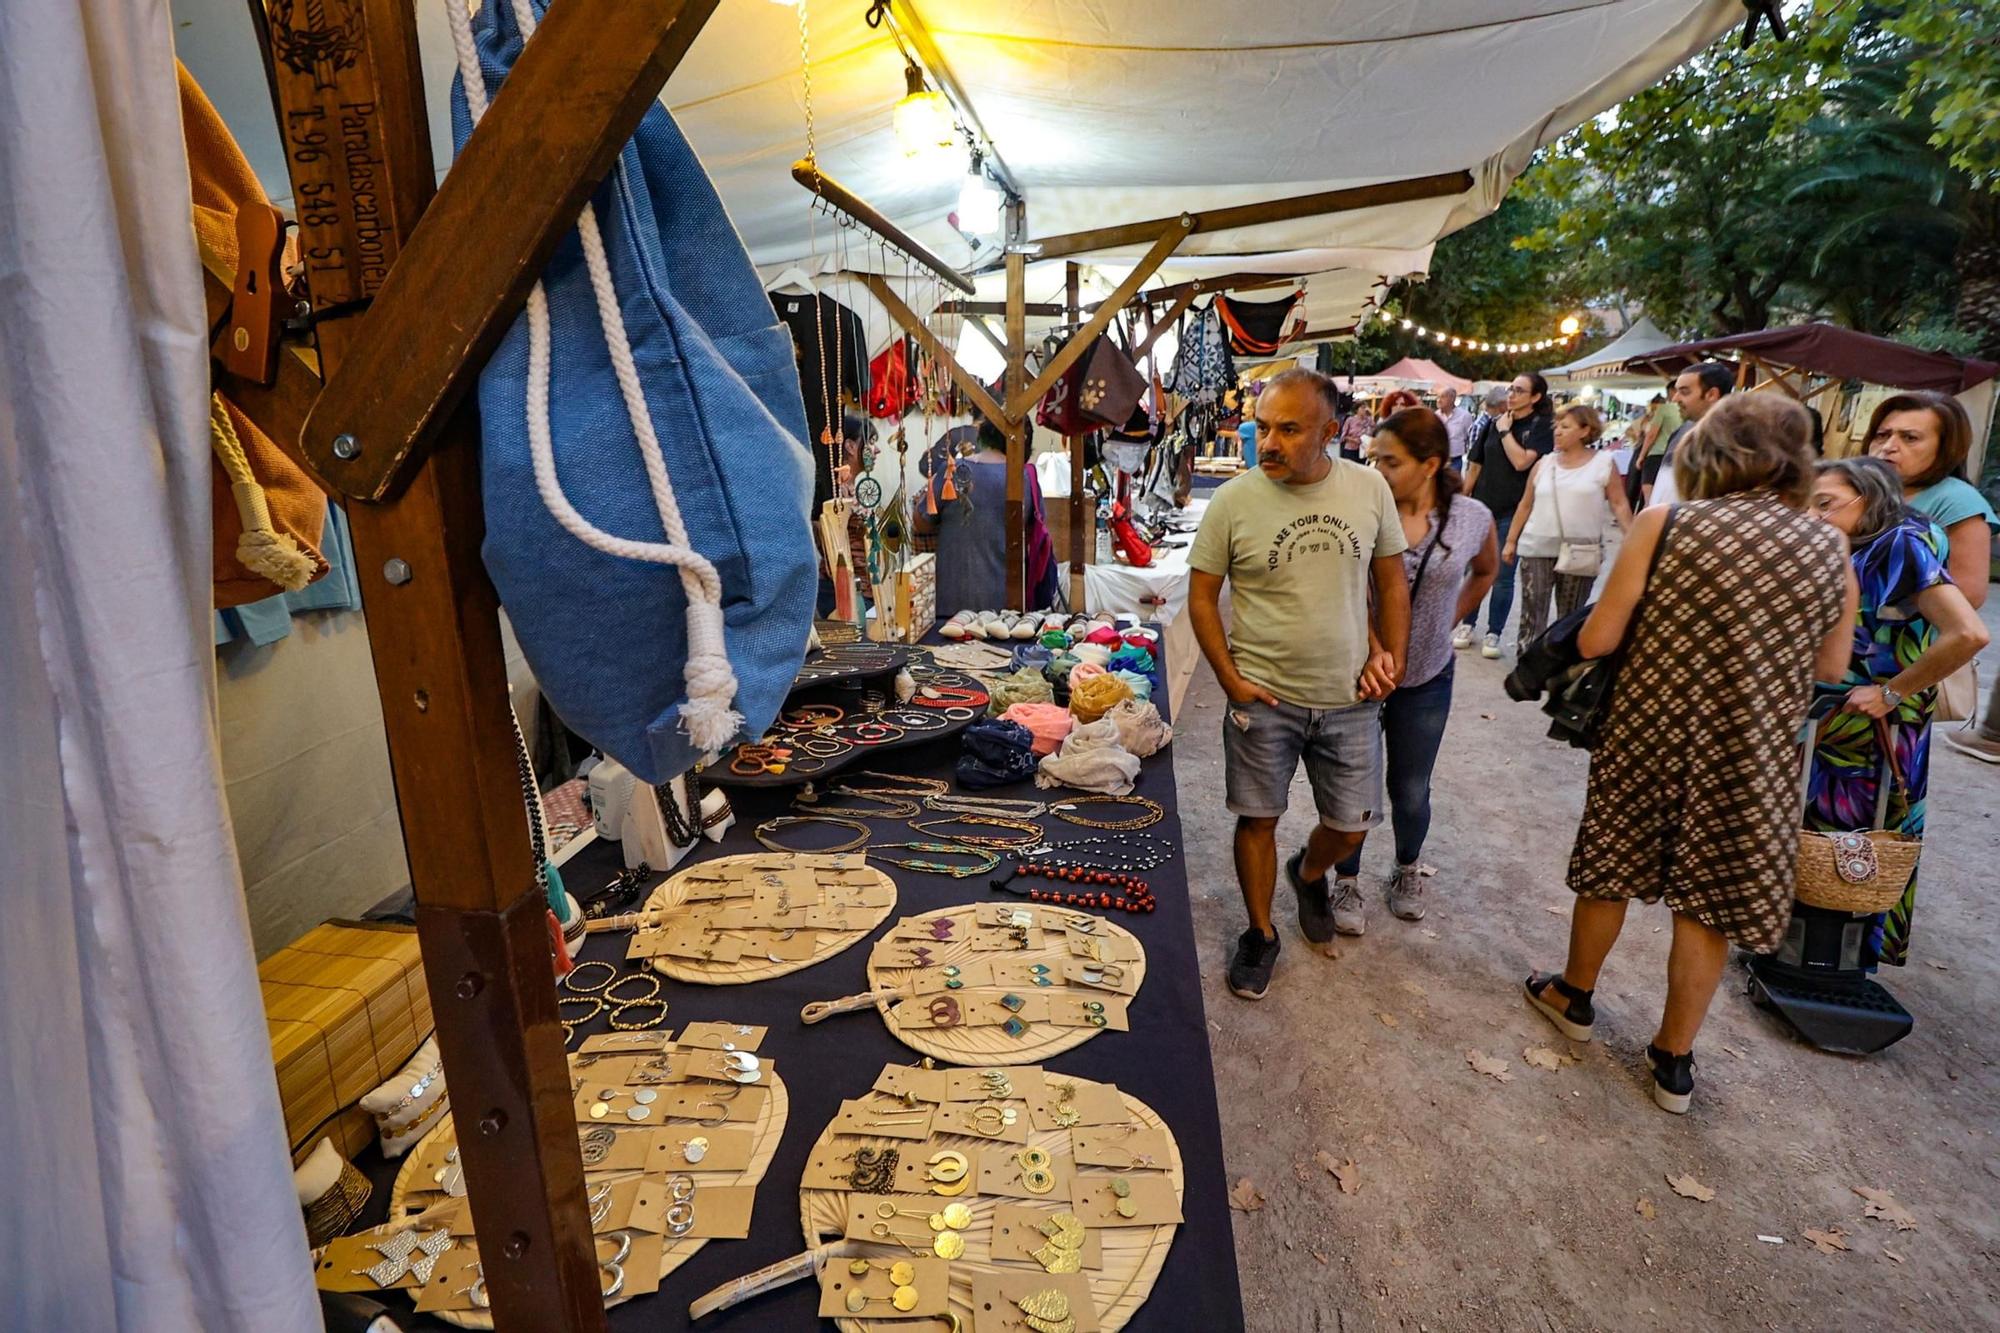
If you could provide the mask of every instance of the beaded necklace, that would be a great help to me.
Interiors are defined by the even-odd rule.
[[[1148,913],[1155,910],[1156,902],[1149,885],[1135,876],[1078,867],[1024,861],[1016,865],[1007,878],[994,880],[989,883],[993,890],[1022,896],[1033,902],[1082,908]],[[1021,877],[1041,878],[1097,887],[1077,891],[1022,889],[1013,886],[1013,881]]]

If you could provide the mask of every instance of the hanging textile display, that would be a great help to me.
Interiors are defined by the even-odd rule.
[[[911,373],[911,339],[898,338],[869,364],[870,391],[867,398],[869,415],[881,419],[900,419],[917,405],[917,389]]]
[[[1127,353],[1107,334],[1100,334],[1092,348],[1081,360],[1085,368],[1078,390],[1078,405],[1081,412],[1093,422],[1093,427],[1123,427],[1141,406],[1146,387],[1145,380]]]
[[[1304,297],[1302,291],[1277,301],[1252,302],[1217,294],[1213,305],[1227,331],[1229,350],[1237,355],[1272,355],[1287,341],[1285,325]]]
[[[1085,365],[1089,358],[1085,356],[1073,363],[1043,397],[1036,410],[1036,423],[1062,436],[1084,435],[1098,429],[1098,424],[1085,415],[1080,404],[1080,391]],[[1056,344],[1047,348],[1043,363],[1053,358],[1063,344]]]
[[[305,470],[262,432],[233,403],[218,395],[211,404],[213,569],[216,608],[228,609],[299,589],[326,574],[329,566],[322,552],[326,497]],[[232,272],[246,260],[239,254],[238,213],[247,208],[269,208],[265,193],[231,133],[190,73],[177,62],[179,95],[191,183],[194,230],[205,260]],[[225,324],[230,310],[208,310],[211,326]]]
[[[1235,381],[1236,375],[1221,319],[1213,304],[1194,311],[1183,332],[1168,386],[1173,393],[1195,404],[1213,404]]]
[[[792,341],[775,317],[741,242],[687,140],[663,106],[653,105],[547,268],[479,379],[487,565],[528,660],[553,707],[579,733],[650,783],[665,782],[744,734],[761,735],[774,719],[802,659],[815,604],[816,564],[807,514],[812,486],[805,417]],[[529,36],[516,16],[541,10],[541,3],[487,3],[469,19],[462,0],[448,5],[460,72],[453,91],[454,142],[461,148]]]

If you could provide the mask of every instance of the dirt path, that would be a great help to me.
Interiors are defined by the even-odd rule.
[[[1438,767],[1429,918],[1411,925],[1388,915],[1378,885],[1392,858],[1385,831],[1371,840],[1363,868],[1371,896],[1369,934],[1322,958],[1296,933],[1287,889],[1279,888],[1283,951],[1270,995],[1259,1004],[1230,997],[1220,980],[1227,949],[1244,924],[1229,857],[1231,819],[1221,807],[1220,690],[1200,667],[1174,742],[1182,802],[1230,1179],[1254,1181],[1267,1204],[1233,1216],[1251,1330],[1853,1329],[1873,1324],[1939,1331],[2000,1328],[2000,863],[2000,772],[1937,746],[1913,964],[1882,979],[1918,1019],[1909,1039],[1867,1060],[1813,1051],[1743,996],[1741,968],[1733,964],[1698,1045],[1698,1101],[1686,1118],[1658,1112],[1646,1092],[1643,1049],[1657,1018],[1669,931],[1665,909],[1635,907],[1599,988],[1598,1041],[1573,1048],[1516,997],[1521,976],[1562,962],[1569,898],[1561,880],[1582,800],[1586,756],[1544,739],[1539,711],[1505,699],[1501,663],[1461,653],[1454,713]],[[1914,1216],[1914,1230],[1867,1218],[1854,1186],[1886,1190]],[[1300,779],[1279,836],[1286,855],[1309,828],[1310,797]],[[1676,1196],[1666,1177],[1688,1174],[1716,1192],[1711,1203]],[[1844,1230],[1849,1252],[1820,1253],[1803,1232]],[[1471,1050],[1507,1061],[1507,1083],[1474,1071]],[[1528,1064],[1531,1046],[1576,1058],[1551,1072]],[[1353,1164],[1353,1194],[1315,1159]],[[2000,604],[1986,612],[2000,638]]]

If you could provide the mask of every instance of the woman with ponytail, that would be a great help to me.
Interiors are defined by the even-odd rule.
[[[1382,705],[1387,783],[1397,867],[1388,882],[1388,906],[1394,915],[1414,922],[1425,915],[1423,882],[1416,868],[1429,829],[1431,776],[1451,704],[1454,656],[1451,638],[1454,626],[1481,603],[1499,571],[1495,523],[1486,505],[1460,500],[1461,478],[1450,464],[1450,438],[1442,420],[1428,408],[1414,407],[1397,411],[1382,422],[1373,438],[1372,461],[1393,493],[1409,547],[1403,556],[1411,597],[1410,635],[1402,680]],[[1365,904],[1358,880],[1360,848],[1336,866],[1333,905],[1336,931],[1352,936],[1365,932]]]

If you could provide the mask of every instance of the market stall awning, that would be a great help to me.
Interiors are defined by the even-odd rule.
[[[1749,356],[1770,365],[1796,369],[1818,377],[1858,380],[1894,388],[1932,390],[1955,395],[2000,376],[2000,364],[1917,349],[1901,343],[1819,322],[1814,322],[1665,346],[1633,361],[1664,376],[1701,361]]]
[[[1542,372],[1551,383],[1587,381],[1604,385],[1608,381],[1629,380],[1634,385],[1658,381],[1662,376],[1649,368],[1636,368],[1632,362],[1669,345],[1673,341],[1647,316],[1642,315],[1609,344],[1571,362]]]
[[[1434,391],[1449,387],[1464,395],[1472,390],[1473,382],[1450,373],[1426,358],[1405,357],[1367,378],[1377,380],[1424,385]]]
[[[1742,17],[1736,0],[1444,0],[1392,7],[1375,0],[1288,0],[1254,7],[1103,1],[1090,5],[1022,5],[1011,0],[925,0],[896,9],[918,13],[1027,198],[1033,236],[1451,171],[1471,170],[1473,187],[1460,195],[1191,236],[1179,254],[1240,256],[1313,248],[1413,251],[1494,209],[1536,148],[1658,78]],[[664,91],[759,264],[831,253],[836,231],[789,175],[807,145],[797,10],[765,0],[724,0]],[[814,140],[823,168],[950,262],[975,267],[998,254],[991,243],[975,253],[946,219],[958,201],[966,161],[912,161],[897,142],[891,115],[904,90],[903,59],[885,27],[869,27],[865,0],[807,0]],[[240,0],[173,0],[179,52],[234,128],[267,187],[282,205],[289,188],[260,64]],[[418,5],[429,113],[441,163],[449,160],[450,55],[441,1]],[[865,238],[848,237],[852,257],[870,253]]]

